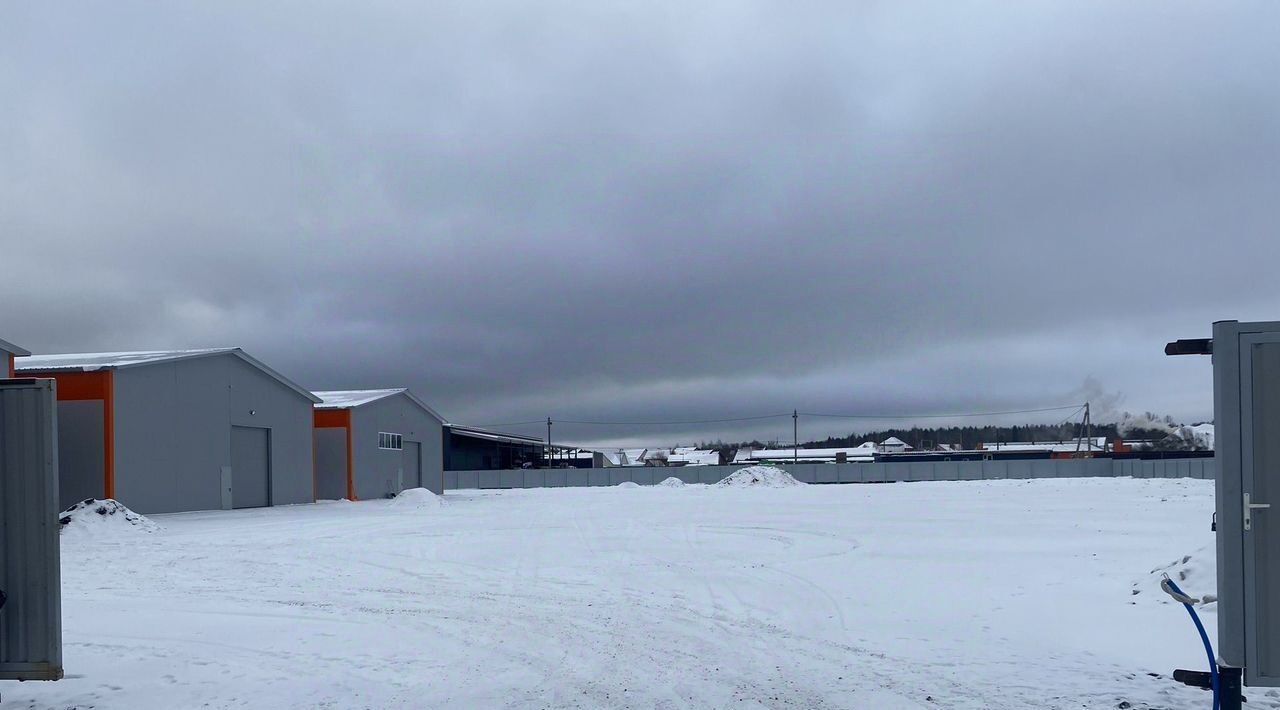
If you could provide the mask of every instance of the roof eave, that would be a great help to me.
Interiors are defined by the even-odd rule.
[[[16,356],[26,357],[31,355],[31,352],[10,342],[0,339],[0,349],[8,352]]]

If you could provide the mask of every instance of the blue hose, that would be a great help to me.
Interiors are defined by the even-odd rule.
[[[1165,591],[1182,603],[1191,617],[1198,631],[1205,648],[1209,662],[1213,695],[1213,710],[1220,710],[1220,680],[1215,655],[1206,631],[1193,606],[1187,600],[1192,598],[1187,595],[1166,575],[1161,586],[1169,586]]]

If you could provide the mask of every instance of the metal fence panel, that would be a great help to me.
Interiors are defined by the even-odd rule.
[[[941,481],[1130,476],[1136,478],[1215,478],[1215,460],[1210,458],[1141,460],[1129,459],[1087,458],[1083,459],[1024,459],[969,461],[943,461],[781,465],[797,480],[807,483],[858,483],[908,481]],[[511,471],[468,471],[446,472],[446,486],[452,488],[560,487],[611,486],[630,480],[641,485],[652,485],[673,476],[687,483],[715,484],[743,466],[690,466],[686,467],[621,467],[601,469],[558,469]]]
[[[21,680],[56,680],[63,677],[62,661],[57,436],[55,381],[51,380],[0,380],[0,586],[9,598],[0,612],[0,679]]]
[[[839,483],[838,466],[834,464],[807,464],[796,468],[802,468],[808,482],[826,484]],[[799,480],[806,480],[797,476],[795,477]]]

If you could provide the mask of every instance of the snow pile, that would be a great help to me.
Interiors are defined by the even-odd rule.
[[[620,483],[615,486],[617,488],[641,488],[640,484],[636,483],[632,481],[625,481]]]
[[[727,487],[762,487],[777,488],[806,485],[796,479],[784,470],[775,467],[758,465],[744,468],[737,471],[720,481],[717,485]]]
[[[85,535],[109,535],[123,533],[152,533],[161,530],[161,526],[144,516],[135,512],[113,499],[87,499],[70,507],[60,515],[61,531]]]
[[[1214,552],[1207,547],[1192,554],[1185,555],[1166,564],[1153,569],[1141,580],[1134,583],[1131,592],[1132,596],[1153,595],[1162,603],[1177,603],[1161,590],[1159,584],[1166,573],[1185,594],[1202,599],[1201,604],[1209,604],[1216,601],[1216,564]]]
[[[665,479],[656,485],[666,487],[683,487],[686,485],[684,481],[679,478],[673,476]]]
[[[418,509],[432,507],[437,507],[441,505],[441,497],[426,488],[410,488],[402,491],[391,500],[391,505],[398,508],[413,509]]]

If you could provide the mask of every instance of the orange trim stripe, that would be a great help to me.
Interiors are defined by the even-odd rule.
[[[77,372],[43,371],[23,372],[24,376],[53,379],[57,382],[57,401],[106,400],[112,383],[110,369],[92,372]]]
[[[103,444],[104,458],[103,472],[104,480],[103,495],[107,498],[115,498],[116,494],[114,403],[114,370],[101,370],[91,372],[73,371],[41,371],[23,372],[24,376],[53,379],[57,382],[57,401],[88,401],[101,400],[103,408]]]

